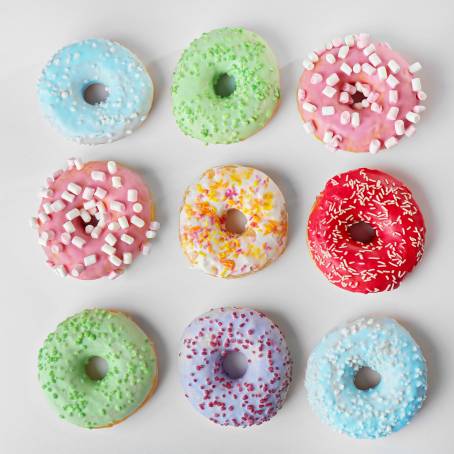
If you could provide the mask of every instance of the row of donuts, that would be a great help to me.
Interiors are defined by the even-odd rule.
[[[313,410],[323,421],[339,432],[355,438],[381,438],[399,430],[409,423],[422,406],[427,393],[427,366],[421,349],[405,328],[393,319],[365,317],[346,323],[325,335],[308,358],[305,382],[309,402]],[[44,393],[62,419],[85,428],[103,428],[118,424],[140,408],[154,393],[158,380],[158,363],[156,350],[151,339],[125,313],[104,309],[89,309],[75,315],[60,323],[55,331],[49,335],[39,353],[39,379]],[[225,307],[211,310],[194,319],[185,330],[180,341],[179,354],[180,381],[185,396],[196,410],[214,423],[224,426],[247,427],[261,424],[272,418],[283,405],[292,379],[292,360],[284,335],[276,324],[262,313],[250,308]],[[359,387],[357,380],[360,370],[369,367],[381,375],[379,383],[366,389]],[[94,357],[107,361],[108,369],[96,377],[88,370]],[[245,368],[234,370],[227,364],[232,355],[241,355],[245,363]]]
[[[37,216],[32,218],[32,225],[37,228],[39,242],[45,251],[48,264],[61,276],[69,275],[84,280],[107,276],[111,279],[120,276],[140,253],[147,254],[160,226],[155,219],[152,198],[146,185],[137,173],[114,161],[93,161],[84,164],[80,159],[70,159],[66,170],[59,170],[47,179],[47,186],[41,189],[41,201]],[[307,224],[307,234],[309,249],[314,262],[330,282],[351,292],[372,293],[395,289],[421,258],[424,250],[425,228],[423,216],[410,190],[396,178],[378,170],[360,168],[332,177],[314,203]],[[255,273],[276,260],[283,252],[287,243],[288,217],[284,195],[269,176],[254,168],[236,165],[227,165],[209,169],[186,190],[180,213],[179,237],[182,248],[192,267],[222,278],[236,278]],[[231,212],[241,213],[246,221],[242,232],[228,226]],[[354,232],[364,226],[371,230],[371,238],[357,238]]]
[[[303,64],[304,69],[297,87],[297,105],[306,131],[324,143],[329,149],[376,153],[394,146],[404,137],[411,137],[425,107],[422,103],[428,98],[416,73],[422,68],[419,62],[410,64],[387,43],[373,43],[369,34],[361,33],[331,40],[324,46],[309,53]],[[182,54],[174,72],[171,91],[175,121],[182,132],[207,144],[228,144],[244,140],[264,127],[276,112],[280,98],[279,71],[275,56],[266,42],[256,33],[240,28],[222,28],[204,34],[189,45]],[[154,87],[145,65],[129,50],[117,43],[104,39],[87,39],[65,47],[55,54],[44,69],[38,84],[39,100],[46,117],[66,137],[83,144],[97,144],[115,141],[131,133],[144,122],[152,105]]]

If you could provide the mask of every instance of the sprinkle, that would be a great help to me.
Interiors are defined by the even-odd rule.
[[[398,91],[396,90],[390,90],[389,93],[389,97],[388,97],[390,104],[396,104],[398,100]]]
[[[101,246],[101,251],[108,255],[114,255],[116,251],[116,248],[115,248],[111,245],[107,243],[104,243],[102,247]]]
[[[74,201],[75,197],[75,195],[68,192],[69,191],[65,191],[61,194],[61,198],[66,201],[70,203],[72,203]]]
[[[410,111],[406,114],[405,118],[412,123],[416,123],[419,122],[421,116],[416,113]]]
[[[116,201],[112,200],[111,202],[110,200],[110,209],[117,212],[124,212],[125,210],[125,206],[123,203]]]
[[[120,226],[118,222],[112,222],[108,224],[108,229],[111,231],[116,231],[120,229]]]
[[[318,73],[313,73],[310,80],[311,84],[315,85],[321,83],[323,79],[322,75]]]
[[[322,109],[322,115],[325,116],[329,116],[334,115],[335,111],[335,110],[334,106],[323,106]]]
[[[370,35],[367,33],[359,33],[361,34],[357,35],[357,46],[359,49],[363,49],[364,48],[369,44],[370,40]]]
[[[326,84],[330,86],[332,86],[336,85],[339,81],[340,80],[337,74],[338,73],[331,73],[326,79]]]
[[[155,238],[157,234],[156,231],[152,230],[148,230],[146,233],[146,237],[149,239],[151,239]]]
[[[340,122],[342,125],[346,125],[350,123],[351,116],[349,111],[343,111],[340,116]]]
[[[90,234],[90,236],[94,239],[98,239],[101,233],[102,229],[102,228],[99,224],[95,227],[94,227]]]
[[[354,46],[355,42],[354,36],[352,35],[346,35],[344,39],[345,44],[350,47]]]
[[[382,62],[382,61],[379,56],[375,53],[373,53],[368,57],[370,62],[376,67]]]
[[[360,63],[355,63],[353,66],[353,71],[355,74],[359,74],[360,73],[362,68]]]
[[[71,233],[75,232],[75,228],[72,222],[69,220],[63,224],[63,227],[66,232]]]
[[[48,214],[52,213],[52,208],[50,203],[48,202],[46,202],[42,204],[42,208],[43,208],[45,213]]]
[[[394,146],[398,143],[398,139],[396,137],[392,136],[393,137],[388,138],[384,143],[386,149],[388,149]]]
[[[89,213],[85,209],[81,209],[80,211],[80,215],[83,221],[88,224],[91,220],[91,217]]]
[[[95,193],[94,191],[94,196],[99,199],[104,199],[107,194],[107,191],[104,189],[100,187],[97,187]]]
[[[95,264],[97,260],[97,258],[95,254],[90,254],[92,255],[85,256],[84,259],[84,264],[85,266],[89,266]]]
[[[416,131],[416,127],[413,125],[411,125],[406,129],[405,134],[407,137],[411,137]]]
[[[45,224],[50,221],[50,217],[45,213],[43,212],[39,212],[38,214],[38,218],[42,224]]]
[[[132,253],[130,252],[127,252],[123,253],[123,263],[127,265],[131,264],[132,262]]]
[[[412,89],[414,92],[418,92],[421,91],[422,87],[420,78],[413,78],[411,82],[412,88]]]
[[[400,71],[400,66],[395,60],[391,59],[388,63],[388,66],[393,73],[396,74]]]
[[[110,255],[109,257],[109,261],[115,266],[121,266],[122,262],[122,260],[118,257],[115,255]]]
[[[386,80],[387,78],[387,71],[385,66],[380,66],[379,68],[378,66],[377,72],[378,78],[381,80]]]
[[[85,268],[82,264],[78,264],[74,266],[71,271],[71,275],[74,277],[79,277],[84,270]]]
[[[376,68],[375,68],[368,63],[364,63],[362,66],[362,70],[367,74],[369,75],[373,75],[376,71]]]
[[[137,202],[138,203],[134,203],[133,207],[133,211],[136,213],[138,213],[142,212],[143,208],[142,204],[141,204]]]
[[[394,122],[394,126],[396,134],[399,136],[403,135],[405,131],[404,122],[403,120],[398,120]]]
[[[96,207],[96,203],[95,200],[91,199],[83,204],[83,206],[85,210],[89,210],[94,208]]]
[[[145,222],[139,217],[135,215],[132,215],[130,219],[131,223],[135,225],[140,228],[142,228],[145,224]]]
[[[299,88],[297,93],[298,99],[298,100],[302,102],[302,100],[303,102],[306,96],[306,93],[304,89],[300,88]]]
[[[117,278],[122,274],[122,270],[112,270],[107,276],[109,280],[113,280]]]
[[[108,233],[105,238],[105,242],[112,246],[113,246],[117,243],[117,239],[112,233]]]
[[[83,163],[81,159],[79,158],[74,158],[73,160],[74,166],[75,166],[77,170],[82,170],[83,166]]]
[[[58,212],[63,210],[64,209],[66,205],[65,204],[62,200],[59,199],[55,201],[51,204],[51,207],[54,212]]]
[[[319,59],[318,55],[314,52],[310,52],[307,57],[309,60],[313,62],[317,62]]]
[[[332,140],[334,135],[332,131],[328,130],[326,130],[323,137],[323,142],[326,143],[331,143]]]
[[[120,176],[113,176],[112,179],[112,186],[117,189],[122,187],[122,181]]]
[[[370,44],[364,48],[363,53],[367,56],[371,55],[376,49],[374,44],[372,43]]]
[[[73,245],[74,245],[80,249],[82,249],[86,242],[84,239],[78,236],[74,236],[71,241]]]
[[[75,208],[73,208],[65,214],[66,219],[67,219],[70,221],[80,216],[80,212],[79,209]]]
[[[95,192],[95,189],[87,186],[84,190],[82,196],[83,199],[86,200],[90,200],[92,199]]]
[[[126,216],[122,216],[118,218],[118,223],[120,228],[121,227],[123,229],[127,229],[129,227],[129,223],[127,218]]]
[[[371,105],[371,109],[372,111],[377,113],[381,113],[383,110],[382,106],[375,102],[372,102]]]
[[[340,93],[339,100],[340,103],[345,104],[349,103],[350,97],[348,93],[344,91]]]
[[[372,154],[376,154],[379,150],[381,145],[380,140],[376,139],[374,139],[370,142],[369,147],[369,152]]]
[[[327,53],[325,56],[326,61],[331,64],[334,64],[336,62],[336,58],[331,53]]]
[[[105,172],[99,171],[92,171],[91,174],[91,178],[95,181],[105,181],[106,177],[106,176]]]
[[[426,110],[426,106],[422,105],[416,105],[413,109],[414,112],[417,113],[421,113],[425,111]]]
[[[108,161],[107,163],[107,167],[108,171],[111,175],[116,173],[117,171],[117,165],[115,161]]]
[[[355,128],[359,127],[360,123],[360,114],[357,112],[353,112],[351,115],[351,124],[353,128]]]
[[[70,182],[67,186],[67,190],[75,195],[79,195],[81,193],[82,189],[82,187],[73,182]]]
[[[131,236],[127,234],[123,233],[120,238],[121,241],[129,245],[133,244],[134,242],[134,238]]]
[[[70,233],[66,232],[63,232],[60,236],[60,241],[65,245],[69,245],[71,242],[71,237]]]
[[[142,245],[141,251],[143,255],[148,255],[150,252],[151,248],[151,244],[152,243],[148,242]]]
[[[334,87],[330,86],[325,86],[325,87],[322,91],[322,93],[326,96],[330,98],[332,98],[337,91]]]
[[[422,101],[425,101],[427,98],[427,94],[423,91],[419,91],[417,94],[417,98]]]
[[[392,121],[396,120],[397,117],[399,112],[399,108],[395,106],[394,106],[389,109],[386,117],[387,119]]]
[[[307,59],[304,59],[302,63],[305,69],[310,71],[310,70],[314,69],[314,63]]]
[[[103,202],[102,201],[98,201],[96,204],[96,208],[97,208],[99,214],[102,214],[106,212],[106,208]]]
[[[351,75],[352,71],[352,69],[347,63],[343,62],[340,67],[340,70],[346,74],[347,75]]]
[[[59,265],[54,268],[57,273],[60,277],[65,277],[67,274],[67,272],[64,265]]]
[[[394,75],[390,74],[386,80],[387,84],[393,89],[399,84],[399,81]]]
[[[341,46],[338,52],[338,58],[345,59],[347,56],[349,52],[349,46],[347,45]]]
[[[31,228],[36,229],[38,226],[38,219],[35,217],[31,217],[29,220],[29,224]]]
[[[94,226],[90,224],[89,224],[85,226],[85,232],[88,234],[92,234],[90,233],[94,230]]]
[[[416,62],[411,65],[410,65],[408,69],[410,73],[414,74],[422,69],[422,66],[420,62]]]
[[[303,126],[305,130],[308,134],[312,134],[315,130],[315,127],[313,122],[311,121],[307,121],[309,122],[303,122]]]

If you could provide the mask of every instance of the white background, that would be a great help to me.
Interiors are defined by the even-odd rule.
[[[451,1],[319,1],[315,2],[215,1],[89,0],[67,1],[0,1],[0,230],[1,303],[0,332],[0,450],[1,454],[30,453],[241,453],[412,453],[448,453],[452,447],[452,411],[454,400],[452,265],[453,240],[452,173],[453,162],[454,62],[452,51],[454,16]],[[331,38],[368,30],[376,39],[387,41],[411,61],[421,60],[423,86],[430,96],[416,135],[389,151],[373,156],[367,154],[331,153],[304,133],[295,103],[296,83],[301,71],[302,57]],[[143,173],[156,198],[157,215],[163,226],[149,256],[139,258],[127,273],[116,281],[101,280],[90,282],[58,278],[45,264],[45,257],[27,220],[38,210],[37,192],[48,174],[63,165],[70,156],[121,161]],[[408,427],[384,440],[356,442],[325,427],[309,408],[303,383],[307,356],[323,334],[341,322],[366,314],[392,315],[411,331],[426,355],[430,372],[429,396],[423,408]],[[425,216],[428,231],[426,252],[420,265],[395,292],[367,296],[348,293],[328,283],[311,261],[305,241],[305,226],[312,202],[330,176],[360,166],[376,167],[393,174],[409,184]],[[48,333],[67,316],[89,307],[117,308],[130,313],[156,342],[160,360],[160,384],[154,397],[141,411],[113,429],[86,431],[59,420],[48,404],[37,382],[37,352]],[[268,424],[246,430],[218,427],[195,412],[184,397],[178,381],[177,364],[178,340],[185,326],[198,314],[220,305],[244,305],[263,310],[279,323],[287,338],[295,362],[294,381],[283,409]],[[204,31],[223,26],[243,26],[260,33],[275,51],[282,73],[282,103],[272,122],[261,132],[240,144],[207,146],[182,135],[172,118],[170,89],[172,72],[182,50]],[[179,205],[185,188],[210,166],[231,163],[249,164],[267,172],[283,190],[288,203],[290,222],[288,249],[276,263],[255,275],[235,280],[219,280],[189,269],[177,238]],[[136,53],[146,64],[155,83],[156,95],[153,109],[143,127],[122,141],[93,148],[72,144],[56,133],[42,117],[37,101],[36,85],[41,69],[56,50],[74,41],[93,36],[115,39]]]

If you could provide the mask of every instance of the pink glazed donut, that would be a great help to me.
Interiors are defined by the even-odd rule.
[[[149,190],[140,176],[131,170],[113,161],[95,161],[84,164],[78,159],[70,159],[67,170],[60,170],[47,180],[47,187],[41,189],[41,201],[37,217],[32,219],[32,225],[38,229],[39,240],[48,258],[47,263],[62,277],[68,275],[85,280],[92,280],[107,276],[112,279],[118,276],[140,253],[147,254],[150,249],[150,239],[155,237],[160,224],[154,220],[153,206]]]
[[[324,49],[311,52],[303,62],[304,71],[300,78],[297,94],[297,104],[306,131],[322,141],[333,151],[340,150],[375,153],[382,149],[388,149],[397,144],[403,136],[410,137],[415,131],[415,125],[420,119],[420,114],[426,108],[419,103],[428,97],[422,89],[420,78],[414,75],[421,69],[421,64],[417,62],[410,65],[386,43],[372,43],[368,34],[362,33],[357,35],[349,35],[342,39],[338,38],[327,44]]]

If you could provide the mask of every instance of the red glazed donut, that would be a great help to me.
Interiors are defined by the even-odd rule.
[[[402,280],[416,265],[422,257],[426,231],[422,214],[410,190],[396,178],[378,170],[360,168],[335,176],[328,181],[322,193],[317,197],[308,221],[308,243],[312,257],[319,268],[329,281],[341,288],[354,292],[367,293],[386,291],[397,288]],[[352,226],[367,223],[374,231],[370,242],[364,243],[352,238]]]
[[[386,43],[371,44],[369,34],[348,35],[343,39],[336,39],[326,45],[325,49],[311,52],[303,63],[306,69],[301,76],[297,96],[298,109],[303,120],[306,131],[321,140],[332,150],[338,149],[359,152],[367,151],[374,153],[384,148],[389,148],[397,144],[402,136],[411,136],[415,131],[415,126],[426,107],[419,104],[427,98],[422,89],[420,79],[413,74],[422,69],[419,62],[409,65],[405,59],[396,52]]]

